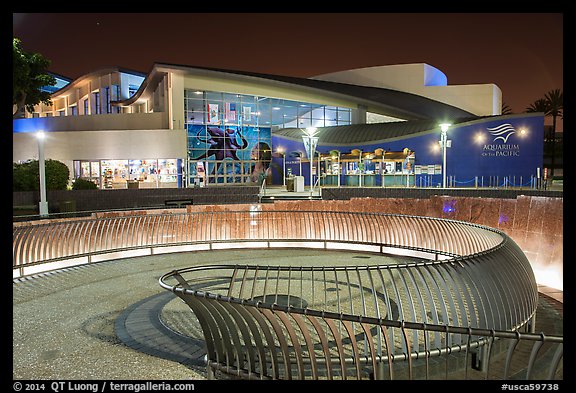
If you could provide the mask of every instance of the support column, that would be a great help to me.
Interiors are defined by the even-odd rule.
[[[366,118],[367,107],[363,105],[358,105],[357,109],[353,109],[351,112],[351,123],[354,124],[366,124]]]

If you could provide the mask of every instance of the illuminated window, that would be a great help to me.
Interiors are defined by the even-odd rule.
[[[106,87],[105,88],[105,99],[106,109],[106,113],[112,113],[111,106],[111,98],[110,87],[108,86]]]
[[[101,114],[100,95],[100,93],[99,92],[95,92],[94,94],[93,92],[94,106],[94,114]]]
[[[129,84],[129,97],[132,97],[137,91],[139,87],[138,85]]]

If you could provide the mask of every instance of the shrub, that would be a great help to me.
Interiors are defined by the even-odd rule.
[[[31,191],[39,189],[39,164],[38,160],[32,160],[21,164],[13,163],[13,191]],[[46,187],[47,190],[63,190],[67,189],[68,181],[70,172],[66,164],[56,160],[49,159],[45,161]]]
[[[74,190],[87,190],[98,189],[98,185],[94,182],[90,180],[83,178],[77,178],[74,182],[72,186],[73,191]]]

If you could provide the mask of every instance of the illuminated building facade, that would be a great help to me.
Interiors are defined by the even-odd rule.
[[[322,185],[378,186],[397,185],[438,186],[443,164],[439,146],[439,122],[451,122],[446,168],[453,185],[479,180],[486,186],[489,182],[530,183],[539,173],[542,166],[543,114],[531,114],[500,116],[501,92],[496,85],[448,85],[446,76],[439,70],[426,64],[411,64],[350,70],[307,78],[301,78],[156,63],[147,75],[120,68],[104,68],[71,81],[63,79],[62,87],[52,93],[52,106],[38,105],[33,113],[13,122],[13,161],[24,161],[37,158],[37,146],[32,133],[41,130],[46,132],[46,157],[67,163],[73,178],[88,178],[104,189],[134,187],[188,187],[199,181],[209,184],[236,184],[255,183],[265,173],[269,183],[282,184],[287,173],[300,174]],[[317,127],[319,140],[311,171],[301,136],[306,127]]]

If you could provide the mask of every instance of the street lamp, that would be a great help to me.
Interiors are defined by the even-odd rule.
[[[310,165],[310,187],[311,193],[313,190],[313,160],[316,148],[317,143],[319,138],[314,136],[317,131],[317,127],[309,127],[304,130],[305,135],[302,136],[304,143],[306,152],[309,159]]]
[[[331,150],[330,152],[332,160],[337,160],[337,173],[336,171],[337,179],[337,184],[339,188],[340,186],[340,173],[341,169],[340,166],[340,151],[336,150]],[[334,167],[332,167],[332,172],[334,172]],[[333,165],[332,163],[331,161],[331,165]]]
[[[48,203],[46,199],[45,159],[44,151],[44,147],[45,133],[41,130],[36,132],[38,144],[39,154],[39,166],[40,188],[40,192],[39,213],[42,218],[48,216]]]
[[[441,123],[439,125],[441,129],[441,139],[440,144],[442,148],[443,160],[443,166],[442,170],[443,174],[442,187],[446,189],[446,177],[447,173],[446,162],[446,151],[447,147],[450,147],[450,142],[452,141],[447,140],[447,132],[449,128],[452,125],[449,123]]]
[[[277,153],[282,155],[283,161],[283,170],[282,174],[283,178],[283,186],[286,186],[286,182],[285,184],[286,178],[286,163],[285,156],[286,154],[284,149],[280,147],[277,148]]]

